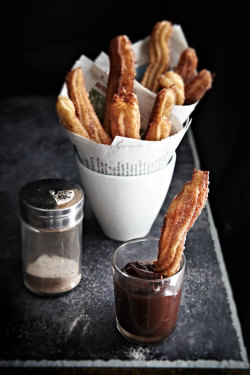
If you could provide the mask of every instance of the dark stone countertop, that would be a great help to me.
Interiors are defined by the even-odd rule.
[[[1,177],[0,198],[1,202],[0,273],[1,304],[0,335],[0,367],[24,366],[105,367],[228,368],[249,368],[248,362],[237,315],[221,252],[209,207],[204,210],[187,237],[186,248],[187,268],[178,324],[173,336],[166,342],[153,346],[133,345],[127,342],[117,331],[115,323],[111,262],[111,255],[119,243],[108,238],[103,234],[87,202],[85,204],[85,215],[83,229],[82,279],[78,287],[71,292],[62,296],[53,298],[38,297],[27,290],[22,281],[22,260],[20,228],[17,197],[20,188],[28,182],[43,178],[63,178],[79,182],[73,150],[65,131],[59,124],[54,108],[55,97],[16,97],[1,100]],[[192,153],[192,136],[189,130],[177,151],[177,161],[173,178],[168,195],[149,235],[159,236],[163,217],[172,198],[191,177],[192,171],[197,162]]]

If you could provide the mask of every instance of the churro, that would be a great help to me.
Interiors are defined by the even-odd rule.
[[[140,115],[137,98],[134,93],[127,93],[126,90],[120,90],[120,94],[115,94],[112,100],[110,107],[110,111],[111,129],[112,137],[119,136],[140,139]]]
[[[59,96],[56,103],[56,109],[61,123],[64,127],[65,129],[75,133],[84,137],[85,138],[89,139],[88,133],[87,132],[80,121],[77,117],[75,112],[75,108],[73,102],[67,97],[63,96]]]
[[[159,247],[158,258],[154,266],[154,271],[160,273],[165,276],[170,276],[177,272],[179,267],[186,239],[187,233],[193,225],[199,215],[205,204],[208,196],[209,172],[206,172],[193,169],[192,181],[186,183],[181,191],[173,200],[165,216],[159,243]]]
[[[171,131],[171,123],[169,119],[172,109],[176,99],[175,100],[176,95],[172,88],[164,88],[158,92],[156,98],[152,111],[147,132],[145,138],[147,140],[154,141],[163,139],[169,136]]]
[[[195,50],[192,48],[186,48],[182,53],[179,59],[178,66],[174,69],[175,73],[179,74],[182,78],[185,84],[191,80],[196,74],[197,73],[196,71],[198,63],[198,59]]]
[[[212,76],[211,72],[205,69],[203,69],[188,82],[185,86],[185,104],[192,104],[198,101],[203,97],[207,90],[209,90],[212,86]]]
[[[178,105],[183,105],[183,104],[185,100],[185,96],[184,83],[182,77],[178,74],[172,71],[169,71],[164,74],[162,74],[159,78],[159,84],[161,88],[167,88],[171,87],[175,92],[176,96],[176,99],[175,104]]]
[[[105,131],[102,126],[97,116],[91,103],[87,92],[85,86],[83,73],[81,68],[77,68],[69,72],[66,76],[66,82],[68,90],[68,94],[73,103],[74,103],[76,115],[80,121],[87,132],[90,139],[96,143],[111,144],[111,139]]]
[[[157,92],[159,85],[158,79],[161,74],[168,70],[170,61],[170,55],[168,43],[172,32],[172,26],[171,22],[166,21],[162,21],[155,24],[152,32],[150,37],[149,54],[149,64],[142,79],[141,84],[152,91]]]
[[[133,87],[135,75],[135,61],[132,45],[129,39],[126,35],[121,35],[111,40],[109,47],[110,70],[106,94],[106,101],[105,106],[104,121],[103,126],[107,133],[111,134],[110,111],[110,107],[114,94],[119,94],[120,89],[122,88],[126,90],[127,94],[131,94],[133,91]]]
[[[146,135],[145,140],[152,141],[158,141],[166,138],[169,137],[171,130],[171,123],[166,117],[162,116],[156,120],[150,122],[150,125]]]

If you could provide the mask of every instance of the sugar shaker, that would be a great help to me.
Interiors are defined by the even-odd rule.
[[[84,194],[80,186],[72,182],[61,179],[46,179],[32,182],[23,187],[19,194],[20,213],[22,232],[23,266],[24,284],[32,291],[40,295],[57,295],[68,291],[75,287],[81,280],[82,227],[83,214]]]

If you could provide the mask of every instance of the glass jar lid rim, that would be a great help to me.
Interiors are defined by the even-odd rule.
[[[68,211],[68,210],[83,204],[84,196],[83,191],[79,185],[71,181],[60,179],[42,179],[44,180],[39,180],[29,183],[22,188],[19,194],[19,198],[21,209],[21,212],[24,205],[28,209],[36,210],[42,213],[48,212],[63,211]]]
[[[74,225],[76,223],[83,217],[83,213],[84,193],[80,186],[70,181],[59,179],[49,179],[45,180],[40,180],[32,182],[22,188],[19,194],[20,216],[25,222],[35,227],[42,228],[61,228]]]

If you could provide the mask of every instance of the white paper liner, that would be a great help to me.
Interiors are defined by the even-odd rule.
[[[86,139],[72,132],[67,132],[71,141],[75,146],[78,154],[79,159],[83,165],[90,169],[100,173],[118,176],[135,176],[145,174],[152,173],[164,167],[168,164],[169,160],[181,141],[189,126],[191,121],[189,121],[181,130],[169,138],[157,142],[139,141],[130,138],[116,137],[112,145],[101,145]]]
[[[189,106],[174,106],[170,118],[172,125],[171,136],[161,141],[156,141],[152,142],[143,140],[138,140],[122,137],[115,137],[111,145],[97,144],[78,135],[68,131],[69,138],[76,149],[82,163],[88,168],[100,173],[112,175],[125,176],[134,176],[143,174],[152,173],[166,166],[170,159],[173,153],[177,148],[190,125],[189,116],[196,104]],[[86,88],[93,106],[102,124],[104,112],[106,89],[108,80],[109,62],[108,56],[102,51],[95,62],[83,55],[76,61],[72,68],[81,67],[84,75]],[[156,94],[147,89],[135,80],[134,87],[134,91],[137,96],[138,100],[141,118],[141,128],[144,132],[147,127],[156,96]],[[180,53],[188,46],[180,26],[174,25],[171,43],[171,47],[172,64],[178,61]],[[141,67],[143,62],[147,63],[149,37],[134,44],[135,52],[140,50],[140,54],[137,59],[137,71]],[[68,95],[65,82],[59,95]],[[185,127],[182,126],[186,120]]]

